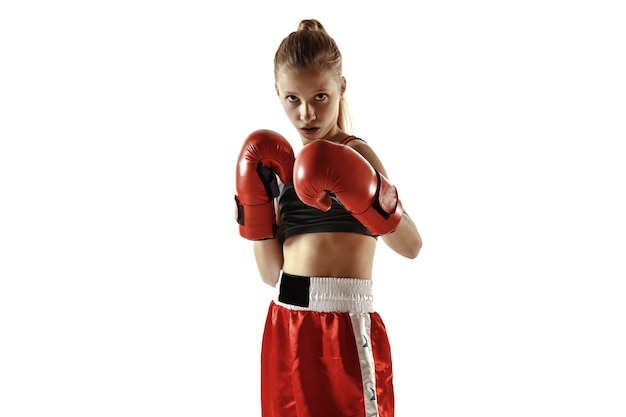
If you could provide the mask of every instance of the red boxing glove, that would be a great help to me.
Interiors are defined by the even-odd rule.
[[[330,194],[332,193],[352,215],[375,235],[383,235],[395,230],[402,218],[402,206],[398,198],[397,189],[385,177],[375,170],[363,156],[348,146],[324,140],[317,140],[304,146],[296,158],[294,168],[294,188],[300,199],[306,204],[326,211],[330,209],[332,200]]]
[[[279,191],[276,174],[284,184],[292,180],[294,157],[294,152],[288,141],[282,136],[274,131],[262,129],[252,132],[245,140],[239,155],[236,176],[236,193],[235,198],[237,210],[236,219],[239,224],[240,236],[250,240],[258,240],[275,238],[277,229],[276,218],[274,206],[274,198],[278,196]]]

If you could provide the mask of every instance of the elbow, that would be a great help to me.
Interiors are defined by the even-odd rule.
[[[415,241],[409,242],[403,242],[402,244],[398,244],[398,242],[395,242],[388,239],[386,242],[391,249],[400,255],[404,257],[409,259],[413,259],[417,258],[422,246],[421,239]]]
[[[422,240],[418,233],[409,237],[405,234],[396,235],[396,232],[394,232],[383,236],[383,239],[388,246],[395,252],[404,257],[410,259],[415,259],[418,255],[422,247]]]
[[[418,237],[412,244],[408,245],[405,255],[405,257],[409,258],[410,259],[416,259],[419,254],[421,250],[422,246],[422,241],[420,237]]]
[[[421,244],[410,248],[404,255],[406,258],[410,259],[414,259],[418,256],[421,249]]]
[[[274,288],[276,287],[279,281],[280,276],[281,272],[281,268],[275,267],[267,266],[264,268],[259,268],[260,275],[263,282],[268,285]]]
[[[279,273],[278,275],[274,274],[262,274],[261,277],[263,282],[268,285],[274,288],[275,288],[278,283],[279,279]]]

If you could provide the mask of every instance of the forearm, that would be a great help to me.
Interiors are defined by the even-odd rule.
[[[254,253],[259,272],[263,281],[270,286],[275,287],[279,279],[283,264],[283,260],[282,243],[280,239],[276,238],[274,239],[270,239],[255,241],[253,242],[254,248]]]
[[[391,233],[382,236],[383,241],[393,250],[397,253],[407,258],[412,259],[417,258],[422,246],[422,240],[415,224],[405,211],[395,231]]]

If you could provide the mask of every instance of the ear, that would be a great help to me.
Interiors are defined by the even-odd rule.
[[[342,75],[341,86],[341,92],[342,94],[345,93],[346,89],[347,82],[345,77],[343,76]]]

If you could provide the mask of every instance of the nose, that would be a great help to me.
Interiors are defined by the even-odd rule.
[[[308,123],[316,119],[315,111],[313,106],[307,103],[303,103],[300,110],[300,118],[303,122]]]

